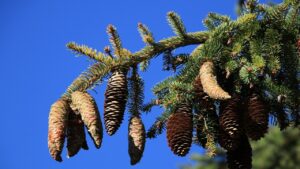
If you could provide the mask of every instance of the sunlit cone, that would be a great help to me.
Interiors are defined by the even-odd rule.
[[[66,100],[61,99],[57,101],[51,106],[51,107],[49,115],[48,138],[48,146],[50,154],[54,160],[61,162],[62,161],[61,154],[63,148],[65,136],[67,125],[68,116],[70,109],[69,105]]]
[[[190,105],[186,104],[182,104],[180,105],[179,105],[175,112],[169,117],[167,124],[167,136],[168,144],[171,149],[173,153],[179,156],[185,156],[189,151],[191,146],[192,140],[193,127],[192,114],[192,110]]]
[[[206,61],[208,62],[204,62],[201,67],[199,73],[203,88],[204,92],[208,94],[211,98],[216,99],[223,100],[230,99],[231,97],[228,93],[221,88],[218,83],[215,75],[214,74],[214,66],[212,62],[210,61]]]
[[[227,151],[227,160],[228,168],[231,169],[251,169],[252,167],[252,149],[247,137],[246,136],[242,136],[240,142],[240,144],[237,149],[231,151]]]
[[[146,138],[145,135],[145,129],[144,125],[142,121],[139,117],[132,117],[129,122],[128,135],[128,140],[129,144],[128,151],[130,156],[131,164],[131,165],[135,165],[136,164],[141,160],[144,150]]]
[[[128,94],[127,84],[126,71],[121,70],[118,70],[114,71],[108,82],[107,88],[105,93],[104,114],[105,127],[108,134],[112,135],[117,131],[121,124],[123,120],[124,112],[125,111]]]
[[[77,154],[81,148],[85,149],[86,150],[88,149],[84,128],[84,124],[79,114],[75,114],[75,112],[71,111],[69,115],[68,123],[67,136],[67,143],[68,157],[71,157]]]
[[[93,140],[96,147],[100,148],[102,142],[103,134],[103,130],[99,112],[96,103],[92,97],[92,96],[85,92],[84,92],[77,91],[72,93],[71,98],[72,98],[72,102],[71,106],[74,111],[78,111],[79,112],[84,123],[87,128],[89,133]]]
[[[260,98],[257,94],[252,94],[249,99],[248,102],[247,112],[246,112],[244,122],[245,123],[245,127],[248,137],[254,140],[258,140],[264,136],[267,132],[268,128],[268,112],[265,104]]]

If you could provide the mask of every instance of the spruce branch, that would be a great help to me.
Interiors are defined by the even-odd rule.
[[[149,45],[155,45],[155,41],[153,36],[151,32],[150,31],[147,26],[141,23],[138,23],[138,30],[144,42]]]
[[[126,58],[127,59],[117,58],[105,64],[105,65],[97,63],[91,66],[74,80],[62,97],[69,97],[71,93],[77,90],[84,91],[91,88],[104,79],[108,74],[112,70],[118,67],[129,67],[132,65],[137,64],[146,60],[149,60],[158,55],[168,50],[190,45],[203,43],[207,40],[208,36],[208,32],[197,32],[193,33],[188,33],[186,38],[182,38],[178,36],[171,37],[157,42],[157,46],[147,46],[137,52],[132,54],[130,59]]]
[[[116,29],[113,25],[108,25],[107,30],[107,32],[110,38],[109,39],[112,46],[113,46],[115,55],[119,57],[123,57],[121,55],[122,44],[118,33]]]
[[[90,58],[100,62],[103,63],[109,62],[110,58],[107,58],[106,55],[100,52],[85,45],[79,45],[74,42],[69,42],[67,45],[68,48],[72,50],[75,54],[88,56]]]
[[[167,15],[167,19],[170,25],[175,33],[176,34],[181,37],[185,37],[186,35],[186,30],[182,20],[178,14],[174,12],[169,12]]]
[[[128,87],[129,91],[128,110],[133,116],[137,116],[138,117],[140,116],[140,112],[142,109],[144,97],[144,83],[141,77],[139,76],[137,67],[136,65],[132,67],[132,74],[130,78],[129,79]]]
[[[154,106],[157,106],[161,105],[161,101],[158,99],[153,99],[147,103],[143,105],[142,110],[143,112],[148,113],[151,111]]]
[[[171,114],[170,112],[164,112],[157,118],[156,119],[154,123],[148,130],[146,134],[146,137],[150,139],[156,138],[158,135],[162,134],[166,127],[166,123],[168,119]]]

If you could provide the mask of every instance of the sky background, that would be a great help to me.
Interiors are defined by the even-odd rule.
[[[175,156],[168,148],[165,133],[153,140],[147,140],[144,155],[140,163],[135,166],[130,166],[127,145],[127,125],[128,117],[126,116],[121,127],[115,135],[111,137],[104,133],[104,138],[102,146],[99,150],[94,147],[89,137],[87,137],[90,149],[87,151],[81,150],[74,158],[66,159],[66,148],[63,152],[63,163],[58,163],[50,157],[47,145],[48,115],[51,104],[56,101],[74,79],[92,63],[84,57],[77,57],[66,48],[66,43],[74,41],[80,44],[84,44],[102,51],[104,46],[109,45],[106,28],[109,23],[116,26],[123,42],[123,46],[132,51],[140,50],[144,45],[137,31],[137,23],[141,22],[147,25],[153,33],[156,41],[174,35],[166,22],[166,12],[175,11],[182,17],[188,31],[206,30],[202,25],[202,21],[210,11],[228,15],[235,19],[235,10],[236,0],[217,1],[213,0],[89,0],[0,0],[0,87],[1,91],[0,104],[1,127],[0,148],[0,169],[89,169],[93,168],[112,169],[176,169],[179,165],[190,162],[189,157],[192,153],[203,152],[199,146],[193,146],[189,154],[183,158]],[[145,81],[145,101],[150,100],[152,96],[151,87],[173,73],[167,72],[162,72],[162,59],[159,57],[152,62],[148,72],[141,74]],[[91,91],[97,102],[103,119],[103,103],[106,84],[105,82],[95,89],[98,93]],[[147,130],[162,110],[155,109],[149,114],[143,114],[142,117]],[[175,51],[191,51],[193,46]]]

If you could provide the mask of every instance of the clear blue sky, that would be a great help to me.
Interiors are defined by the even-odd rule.
[[[218,1],[206,0],[106,0],[0,0],[0,79],[1,96],[0,101],[1,128],[0,149],[0,169],[89,169],[93,168],[110,169],[176,169],[179,164],[189,162],[189,155],[195,152],[204,152],[198,146],[193,146],[188,156],[183,158],[177,157],[169,150],[164,134],[154,140],[147,140],[144,156],[140,163],[133,167],[130,166],[127,148],[127,115],[121,128],[113,138],[105,134],[102,148],[98,150],[93,146],[88,136],[90,151],[81,150],[78,155],[67,160],[65,148],[63,152],[63,162],[59,163],[51,159],[47,147],[48,114],[50,106],[64,91],[71,82],[91,63],[84,57],[76,58],[65,46],[66,42],[73,41],[102,50],[104,46],[109,44],[106,32],[106,26],[111,23],[116,26],[123,41],[124,46],[132,51],[136,51],[144,46],[136,29],[138,22],[145,23],[152,31],[157,40],[174,35],[166,22],[166,12],[173,10],[181,15],[186,25],[188,31],[205,30],[201,22],[209,12],[216,12],[235,17],[235,0]],[[150,71],[142,74],[145,80],[146,101],[150,99],[152,95],[150,90],[153,85],[166,77],[169,73],[161,71],[161,57],[151,63]],[[103,118],[103,93],[107,84],[103,84],[96,88],[97,93],[91,92],[96,99]],[[152,113],[142,116],[147,129],[162,111],[156,108]],[[191,51],[190,47],[176,51]]]

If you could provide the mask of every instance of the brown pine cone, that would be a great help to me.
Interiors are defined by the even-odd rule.
[[[227,160],[228,168],[231,169],[251,169],[252,167],[252,149],[248,139],[246,135],[242,136],[240,140],[240,144],[237,149],[233,150],[227,151]]]
[[[167,124],[167,136],[168,144],[171,149],[173,153],[179,156],[184,156],[188,153],[191,146],[192,140],[193,134],[192,136],[193,131],[192,110],[191,106],[187,104],[183,104],[179,105],[175,112],[169,117]]]
[[[241,118],[241,113],[239,105],[241,104],[240,98],[237,96],[233,96],[233,98],[227,101],[222,102],[220,106],[220,113],[219,120],[220,126],[222,129],[229,137],[234,139],[239,137],[242,131]]]
[[[145,135],[145,128],[143,123],[140,117],[132,117],[129,122],[128,132],[128,144],[129,142],[128,152],[130,156],[131,161],[131,165],[135,165],[136,164],[141,160],[144,150],[146,138]]]
[[[102,142],[103,134],[103,130],[99,112],[97,105],[92,96],[85,92],[76,91],[71,94],[72,103],[71,106],[74,112],[79,112],[84,123],[87,128],[90,135],[93,140],[96,147],[96,148],[100,148]]]
[[[80,115],[75,113],[76,112],[71,111],[69,115],[68,123],[67,136],[67,143],[68,157],[71,157],[77,154],[81,148],[87,150],[88,148],[86,140],[86,137],[84,129],[84,124],[82,120]]]
[[[51,107],[51,109],[49,115],[48,139],[48,146],[50,154],[54,160],[61,162],[62,161],[61,154],[63,148],[65,136],[65,132],[67,127],[67,122],[70,109],[69,105],[66,100],[62,99],[60,99],[54,103]]]
[[[252,94],[249,98],[247,107],[247,111],[245,115],[245,119],[244,119],[246,134],[247,132],[248,137],[254,140],[258,140],[264,136],[267,132],[268,128],[268,111],[265,104],[260,98],[257,94]]]
[[[228,133],[224,131],[224,129],[220,127],[219,134],[219,142],[220,146],[227,150],[234,150],[238,147],[240,143],[239,138],[234,138],[230,137]]]
[[[117,131],[121,124],[123,120],[124,112],[125,111],[128,94],[127,84],[127,80],[126,76],[127,72],[122,70],[118,70],[114,71],[108,82],[107,88],[105,93],[104,114],[105,127],[108,134],[112,135]]]

